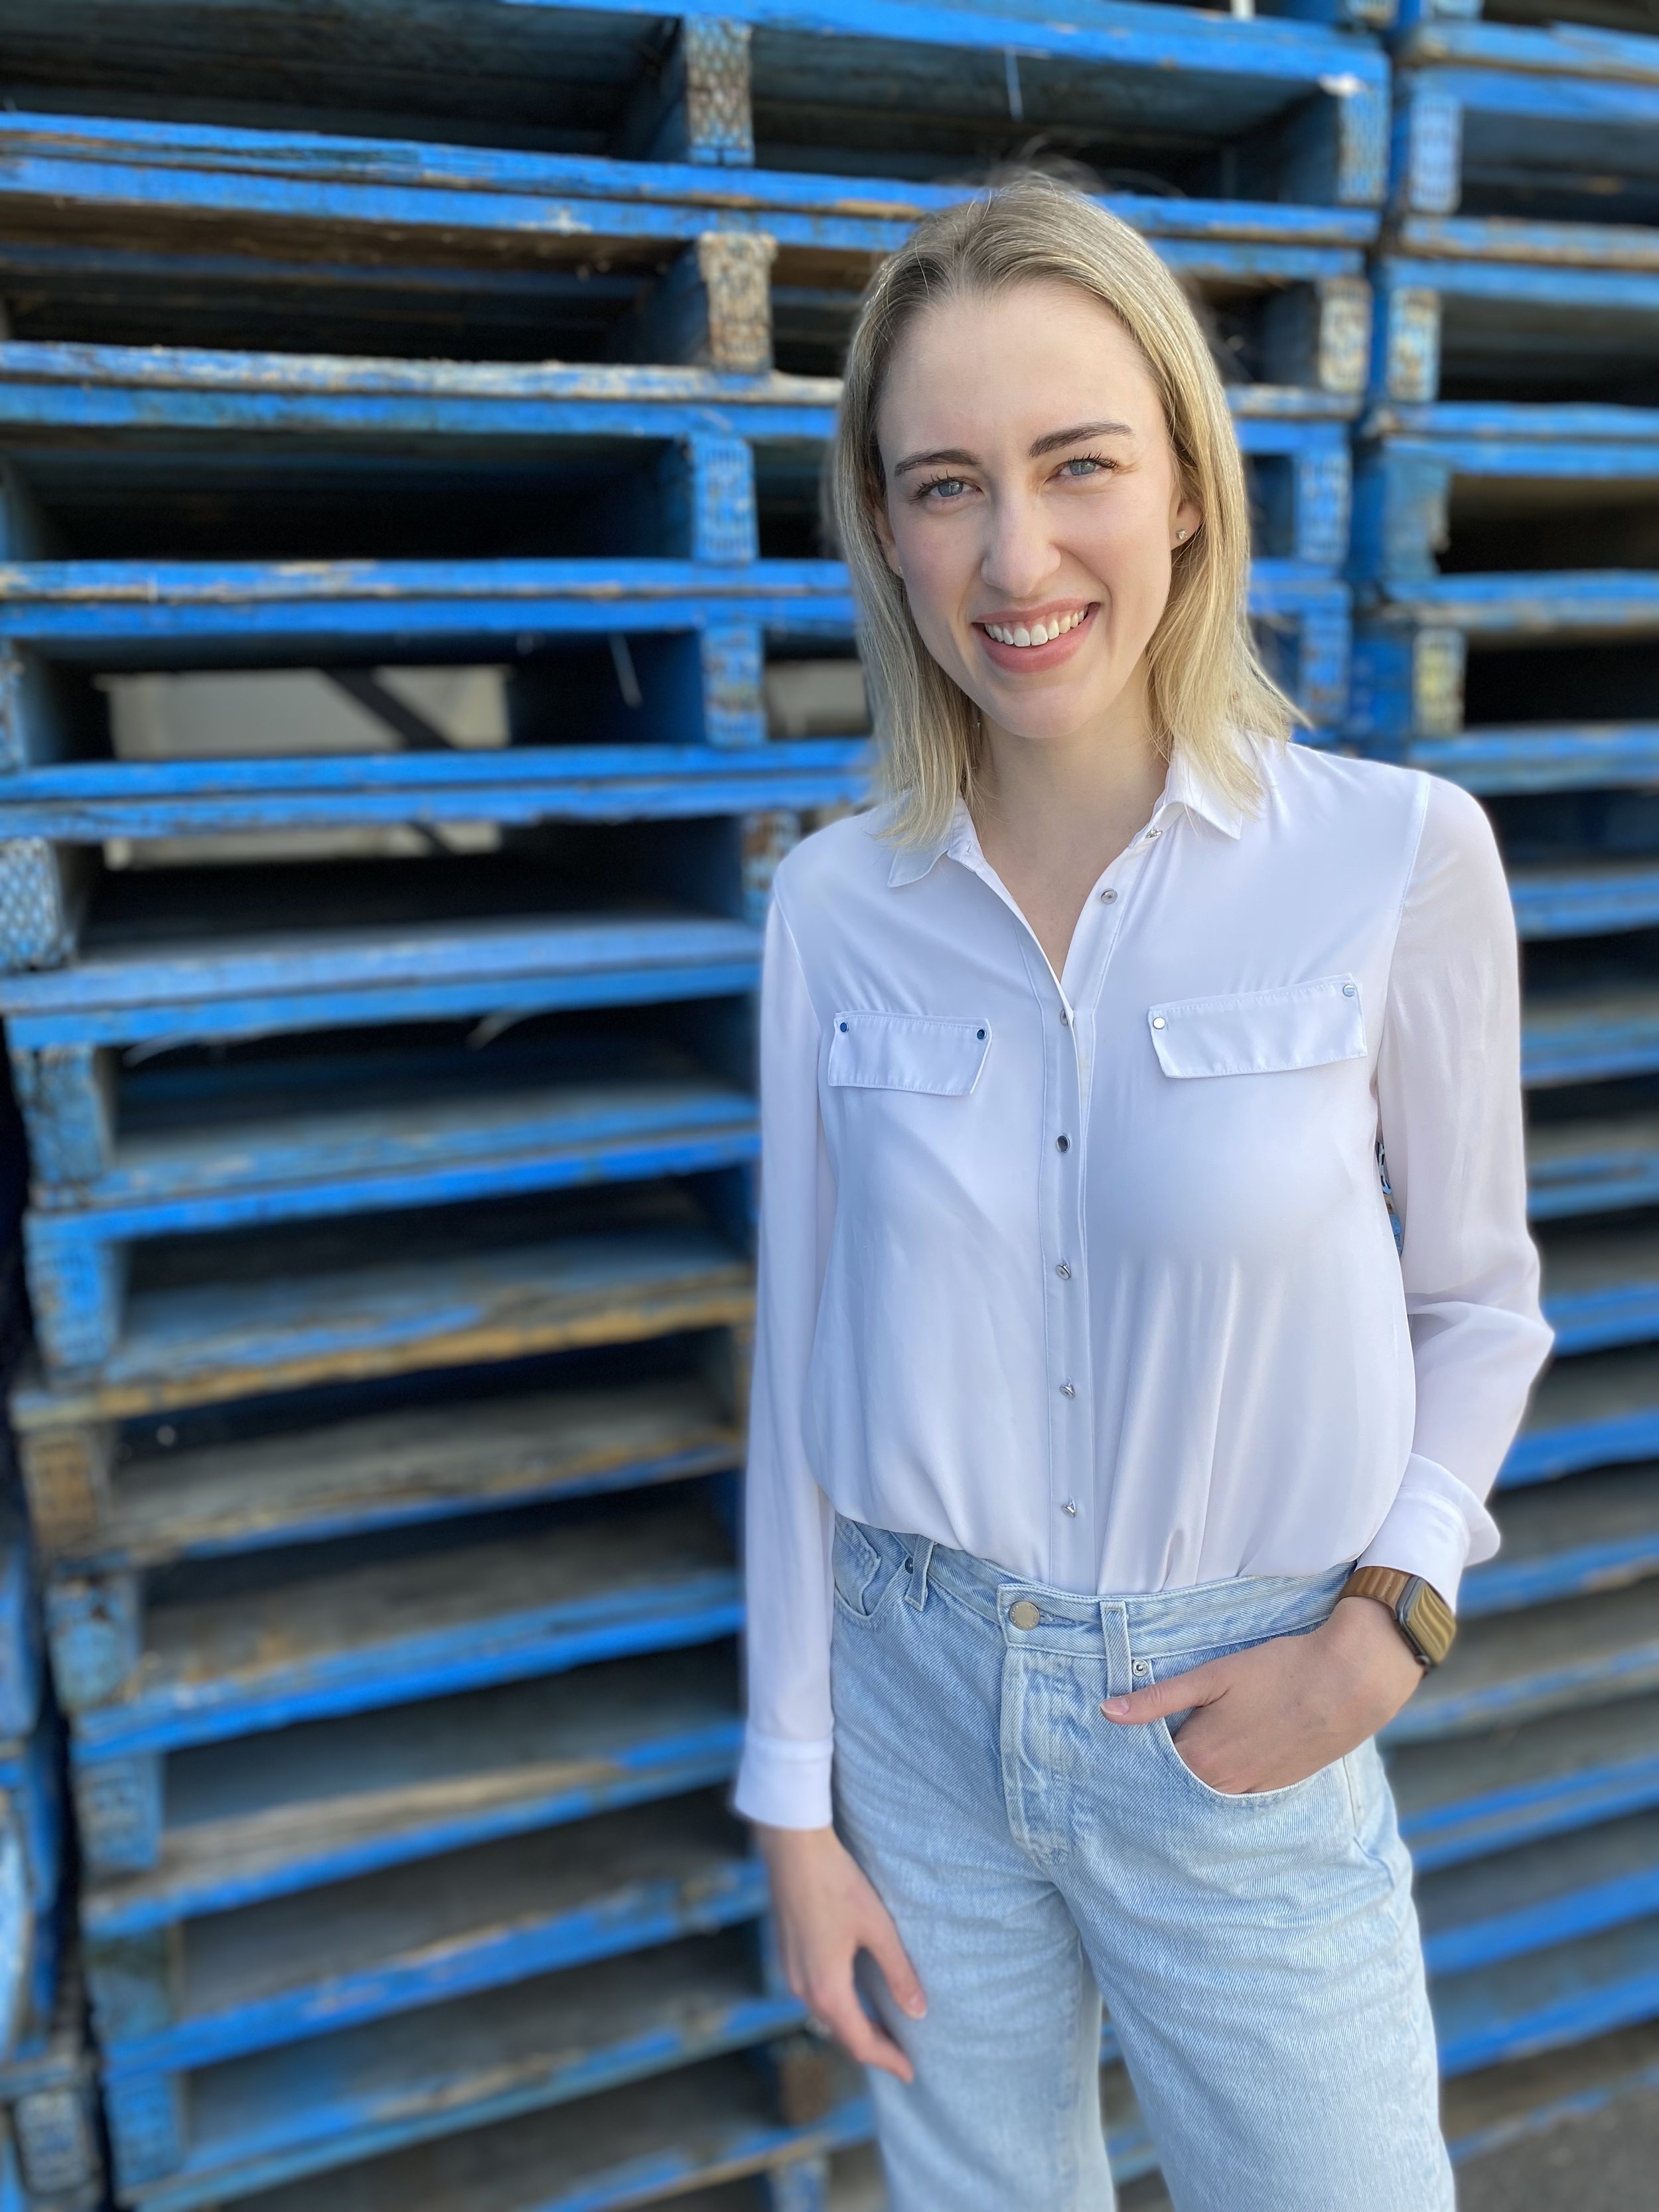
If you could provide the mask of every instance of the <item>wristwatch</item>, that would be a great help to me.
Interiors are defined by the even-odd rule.
[[[1420,1577],[1396,1569],[1367,1566],[1355,1569],[1343,1586],[1339,1597],[1362,1596],[1377,1600],[1389,1607],[1403,1638],[1425,1669],[1439,1664],[1449,1652],[1456,1633],[1455,1616],[1437,1590]]]

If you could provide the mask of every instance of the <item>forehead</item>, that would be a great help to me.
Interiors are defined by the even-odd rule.
[[[1074,286],[1046,282],[1018,285],[997,293],[956,295],[923,309],[906,327],[890,363],[878,413],[878,431],[884,450],[918,441],[966,443],[969,437],[1027,440],[1075,422],[1109,419],[1127,422],[1145,437],[1162,434],[1163,417],[1158,391],[1139,348],[1108,307]]]

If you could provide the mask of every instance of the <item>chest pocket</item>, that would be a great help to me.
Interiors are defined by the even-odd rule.
[[[1168,1077],[1186,1078],[1280,1072],[1364,1058],[1367,1048],[1358,984],[1352,975],[1338,975],[1265,991],[1170,1002],[1148,1008],[1149,1031],[1162,1069]]]
[[[991,1033],[988,1022],[970,1018],[930,1017],[881,1012],[848,1010],[835,1015],[826,1077],[830,1085],[898,1091],[942,1096],[965,1096],[975,1089],[988,1052]]]

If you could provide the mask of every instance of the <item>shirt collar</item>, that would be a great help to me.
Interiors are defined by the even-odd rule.
[[[1150,818],[1154,820],[1169,806],[1180,805],[1228,836],[1237,839],[1245,818],[1242,809],[1207,779],[1187,755],[1176,752],[1169,765],[1164,786]],[[928,874],[940,858],[978,852],[978,838],[965,804],[958,798],[951,820],[942,833],[921,844],[900,846],[894,854],[890,867],[889,885],[898,886],[915,882]]]

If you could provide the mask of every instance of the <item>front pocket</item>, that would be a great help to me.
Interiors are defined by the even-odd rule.
[[[832,1086],[890,1090],[939,1096],[966,1096],[974,1091],[989,1051],[991,1024],[983,1018],[924,1016],[850,1008],[834,1016],[826,1079]]]
[[[1180,1079],[1278,1073],[1365,1058],[1367,1048],[1358,984],[1352,975],[1338,975],[1268,990],[1164,1003],[1148,1008],[1149,1031],[1160,1066],[1166,1076]]]
[[[1264,1791],[1228,1792],[1217,1790],[1195,1773],[1182,1755],[1175,1734],[1166,1719],[1160,1719],[1150,1724],[1158,1734],[1163,1746],[1191,1788],[1216,1806],[1252,1808],[1264,1810],[1312,1791],[1341,1767],[1340,1760],[1290,1784]]]

